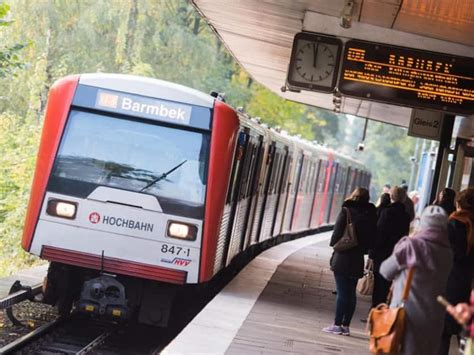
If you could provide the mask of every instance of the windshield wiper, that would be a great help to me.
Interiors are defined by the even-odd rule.
[[[168,171],[162,174],[153,180],[140,190],[139,192],[142,192],[151,186],[160,181],[164,179],[170,174],[176,170],[184,164],[188,160],[185,160],[179,164]]]

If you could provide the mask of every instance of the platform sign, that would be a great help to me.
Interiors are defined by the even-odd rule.
[[[474,114],[474,58],[461,57],[401,47],[383,45],[371,42],[355,40],[349,40],[345,46],[339,85],[339,89],[344,95],[389,103],[462,114]]]
[[[408,132],[409,136],[417,137],[434,140],[440,140],[442,130],[444,113],[442,112],[424,110],[414,109],[413,108]]]

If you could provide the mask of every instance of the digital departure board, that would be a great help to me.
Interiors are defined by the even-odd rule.
[[[463,114],[474,114],[474,58],[454,56],[402,47],[388,46],[370,42],[355,40],[349,40],[345,45],[339,89],[345,95],[383,102]]]

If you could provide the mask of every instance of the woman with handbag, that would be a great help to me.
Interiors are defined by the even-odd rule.
[[[418,228],[413,236],[403,238],[397,243],[391,256],[383,262],[380,268],[380,274],[388,280],[393,280],[393,293],[390,308],[404,307],[405,316],[404,333],[401,338],[401,354],[436,354],[438,350],[443,326],[444,312],[437,302],[436,297],[445,291],[449,273],[452,266],[452,255],[447,232],[447,216],[444,210],[438,206],[428,206],[422,213]],[[370,329],[376,328],[373,324],[377,320],[370,316]],[[410,268],[412,276],[411,283],[407,279]],[[372,334],[371,339],[378,335]]]
[[[331,258],[330,265],[335,277],[337,291],[335,319],[334,324],[323,329],[324,332],[346,335],[350,335],[349,327],[356,307],[356,288],[358,279],[364,276],[364,256],[372,245],[376,231],[376,223],[377,219],[375,206],[369,202],[369,193],[367,189],[359,187],[354,190],[350,196],[343,204],[342,209],[337,218],[331,239],[330,245],[335,249]]]

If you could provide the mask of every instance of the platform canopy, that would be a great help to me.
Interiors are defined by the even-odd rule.
[[[281,88],[285,85],[294,34],[303,31],[309,31],[333,35],[343,38],[351,38],[433,51],[474,58],[474,0],[352,0],[351,23],[350,28],[342,28],[341,23],[341,16],[349,10],[347,6],[351,1],[331,0],[193,0],[193,4],[225,44],[234,57],[254,79],[285,99],[332,110],[334,109],[333,95],[329,94],[305,91],[299,92],[282,92]],[[408,127],[412,108],[389,104],[344,97],[342,99],[341,112],[392,124]]]

